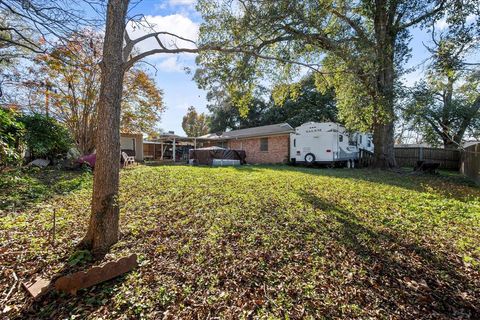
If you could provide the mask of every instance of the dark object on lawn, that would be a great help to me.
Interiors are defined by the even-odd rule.
[[[55,282],[55,289],[59,291],[68,293],[75,295],[78,290],[89,287],[114,278],[130,271],[137,266],[137,258],[136,254],[132,254],[131,256],[122,258],[113,262],[109,262],[102,266],[94,267],[86,271],[81,271],[58,278]]]
[[[48,166],[50,164],[50,160],[46,159],[36,159],[34,160],[27,165],[32,166],[36,166],[40,168],[44,168]]]
[[[427,161],[417,161],[417,163],[415,167],[414,166],[414,171],[422,171],[427,173],[434,174],[438,173],[437,170],[439,168],[440,164],[439,162]]]
[[[214,159],[220,159],[239,160],[241,165],[246,163],[246,154],[244,150],[238,150],[228,149],[216,147],[210,147],[206,148],[193,149],[189,150],[189,163],[193,164],[202,165],[212,165]]]
[[[96,158],[96,154],[92,154],[88,155],[85,155],[79,158],[77,161],[80,165],[85,164],[93,168],[95,167]]]
[[[48,291],[48,288],[50,284],[50,281],[42,278],[41,277],[37,277],[36,279],[32,281],[27,283],[23,282],[22,284],[24,287],[30,294],[34,299],[38,297],[44,293]]]

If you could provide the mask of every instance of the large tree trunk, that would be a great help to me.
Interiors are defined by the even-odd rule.
[[[83,241],[83,245],[90,249],[98,256],[107,252],[111,245],[118,241],[119,233],[119,208],[118,201],[120,158],[120,113],[124,72],[123,54],[122,54],[126,12],[128,7],[128,0],[109,0],[108,4],[105,36],[101,66],[102,72],[97,121],[96,144],[96,163],[95,167],[91,217],[87,233]]]
[[[374,23],[376,42],[377,67],[376,86],[376,90],[378,94],[376,98],[377,110],[374,116],[373,134],[374,150],[374,167],[383,169],[396,167],[394,148],[394,86],[395,76],[394,61],[395,39],[395,32],[392,25],[391,17],[395,15],[387,10],[394,10],[394,7],[388,7],[386,0],[376,0],[376,11]]]
[[[373,136],[374,150],[374,167],[382,169],[395,168],[396,164],[394,152],[394,125],[392,121],[391,123],[385,124],[381,123],[374,126]]]

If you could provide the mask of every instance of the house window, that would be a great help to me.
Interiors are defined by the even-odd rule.
[[[264,152],[268,151],[268,138],[261,138],[260,141],[260,151],[264,151]]]

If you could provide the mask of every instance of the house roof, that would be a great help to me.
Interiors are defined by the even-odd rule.
[[[281,123],[277,124],[255,127],[236,130],[225,132],[220,135],[214,133],[205,135],[198,138],[207,139],[216,139],[223,140],[243,138],[253,137],[268,136],[272,135],[287,134],[295,131],[288,123]]]
[[[480,141],[467,141],[463,143],[463,146],[464,148],[469,147],[473,145],[478,144],[480,143]]]
[[[207,139],[205,140],[217,139],[224,140],[223,133],[219,134],[215,133],[210,133],[208,134],[197,137],[199,139]]]
[[[144,140],[144,143],[149,144],[160,144],[164,142],[169,142],[174,140],[174,138],[177,142],[184,141],[193,141],[195,137],[187,137],[176,135],[177,134],[165,133],[167,134],[162,134],[158,136],[158,138],[150,140]]]
[[[427,148],[431,148],[432,146],[430,144],[426,143],[422,143],[416,144],[412,143],[412,144],[405,143],[403,144],[395,144],[394,147],[405,148],[416,148],[420,147]]]
[[[121,134],[120,135],[124,137],[142,136],[144,135],[140,132],[121,132]]]

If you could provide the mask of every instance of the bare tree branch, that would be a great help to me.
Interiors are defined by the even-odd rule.
[[[361,39],[365,41],[367,43],[374,45],[374,44],[371,40],[367,35],[361,26],[355,21],[343,14],[338,11],[334,8],[331,9],[332,14],[348,23],[355,31]]]
[[[430,11],[426,12],[425,13],[411,19],[410,21],[398,26],[398,30],[402,30],[406,29],[423,21],[429,18],[442,11],[445,7],[447,3],[447,1],[446,0],[442,0],[438,6]],[[400,21],[397,22],[400,23]]]

